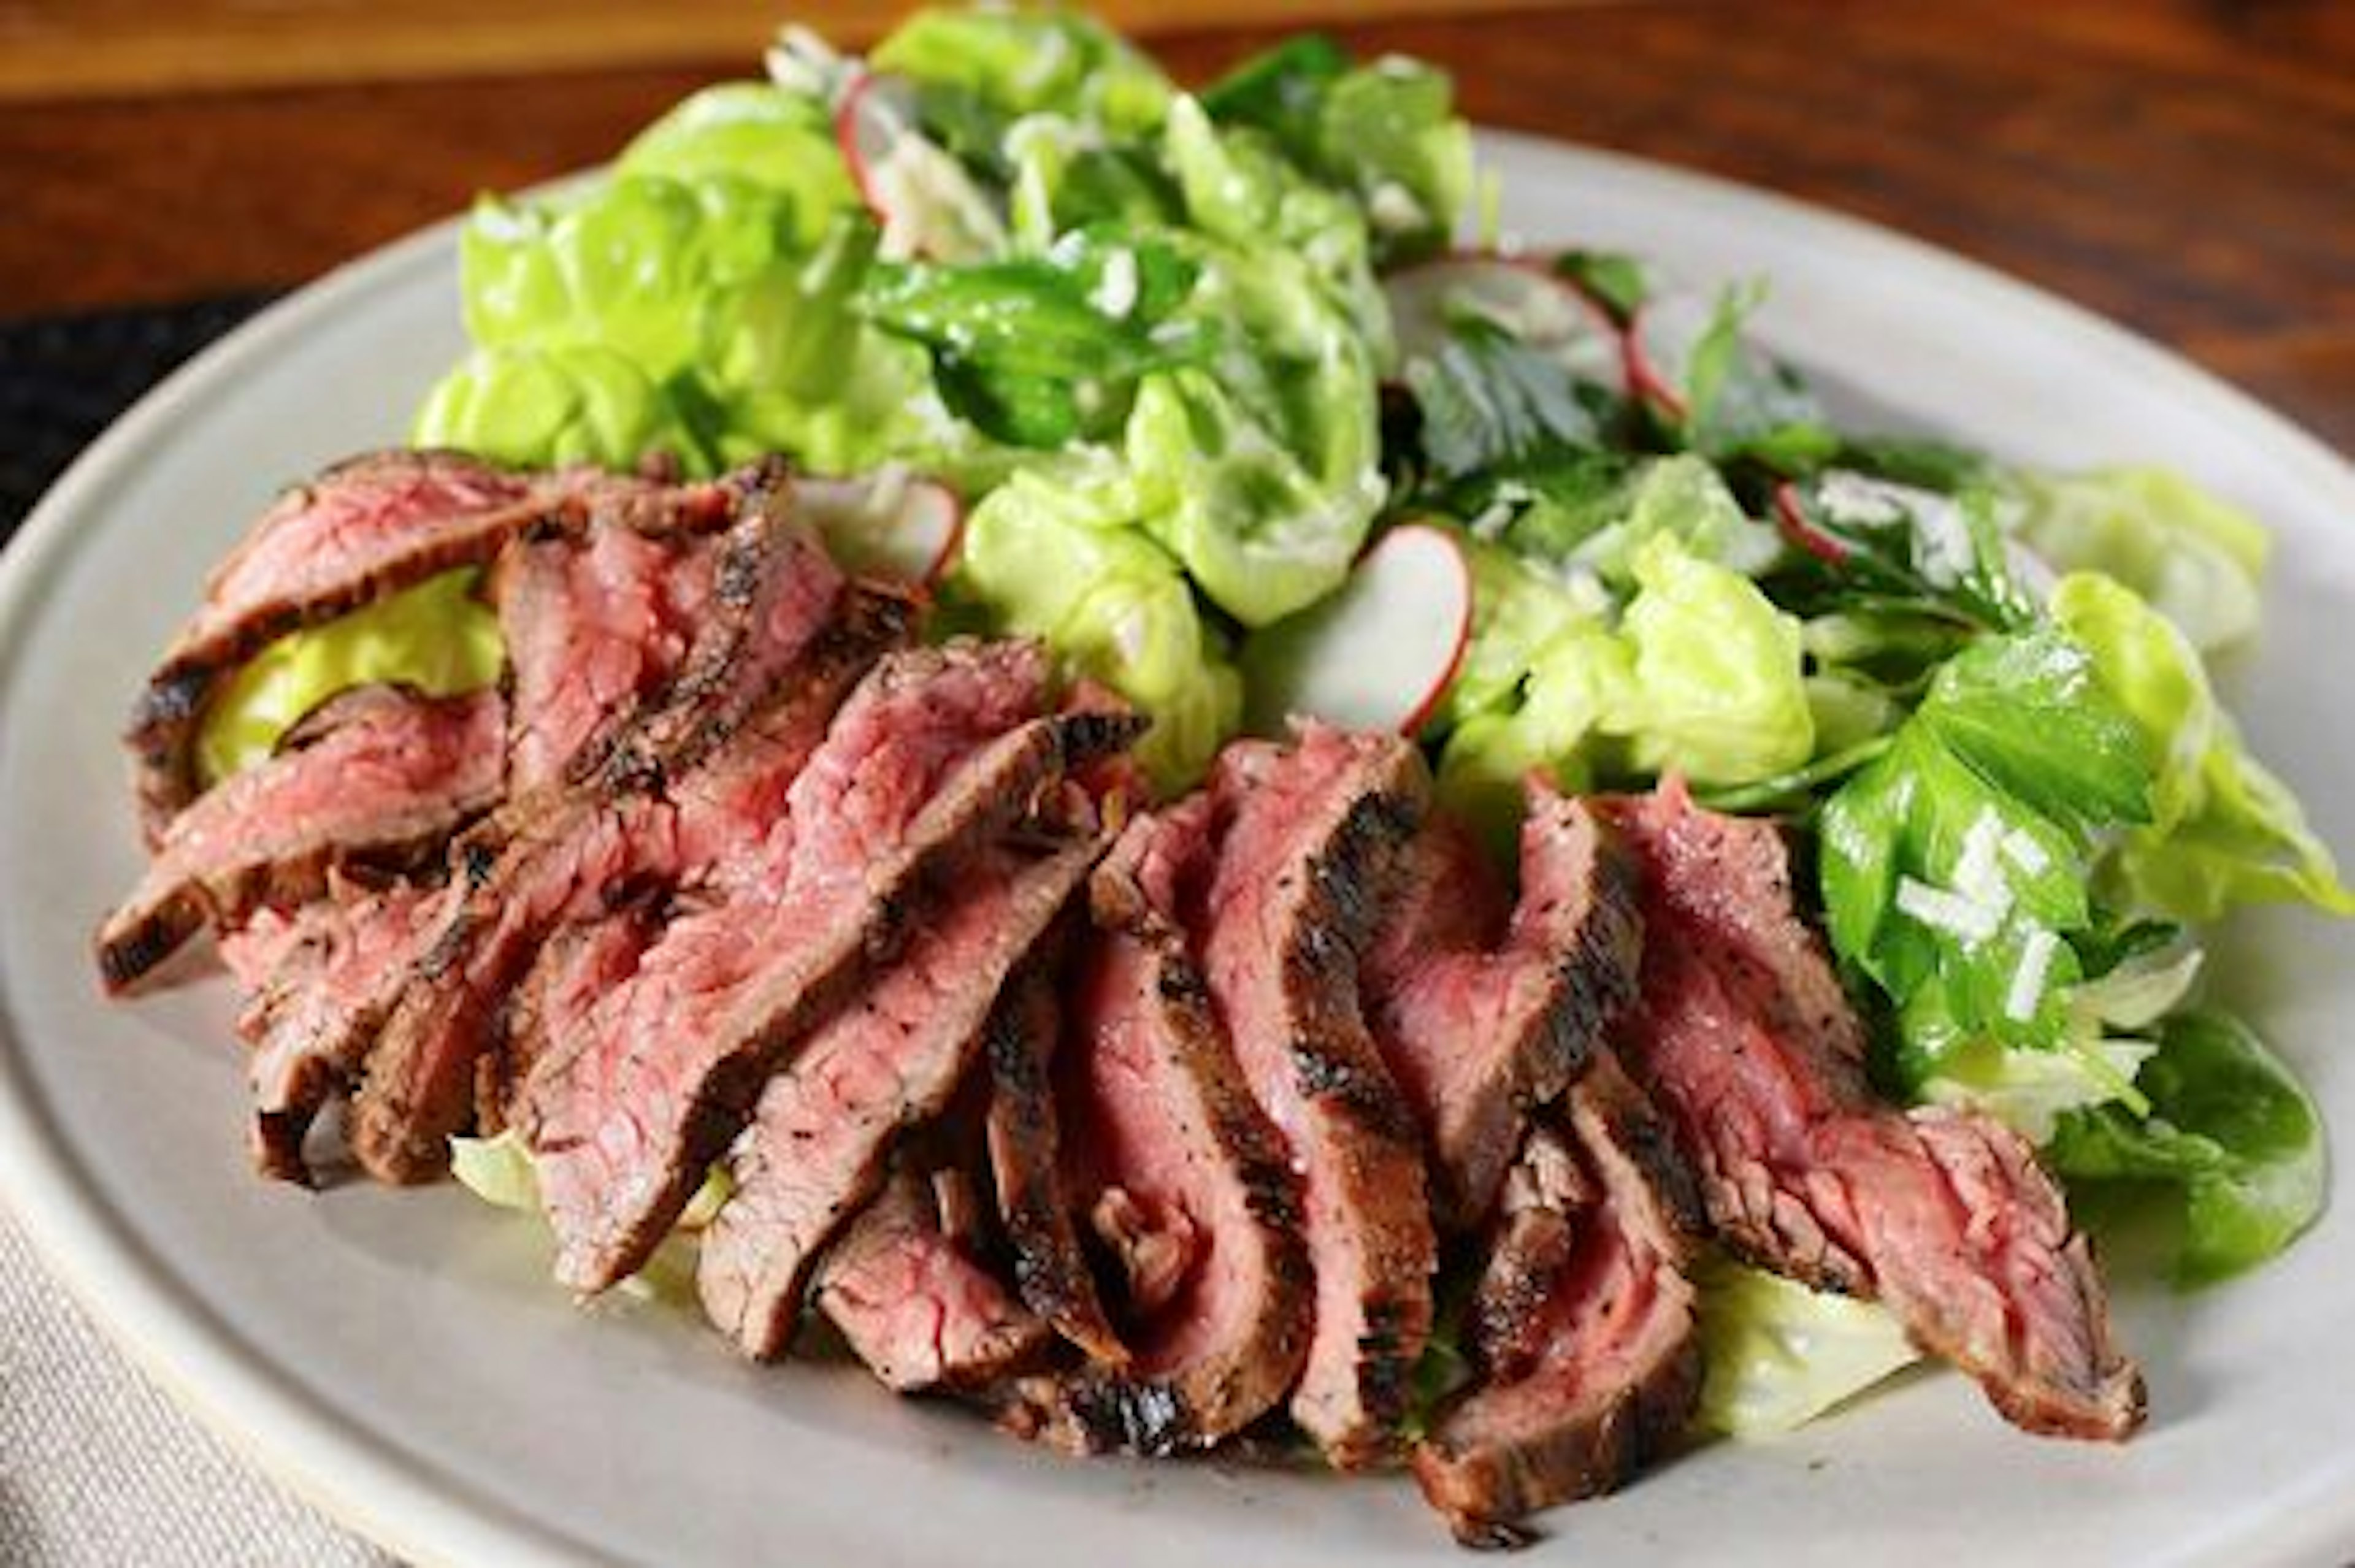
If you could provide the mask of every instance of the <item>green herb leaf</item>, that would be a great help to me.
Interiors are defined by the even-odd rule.
[[[1458,479],[1492,468],[1526,464],[1541,457],[1555,458],[1595,444],[1598,429],[1570,373],[1558,360],[1520,345],[1503,330],[1482,321],[1455,324],[1435,356],[1409,359],[1403,378],[1423,415],[1422,450],[1433,469],[1444,479]]]
[[[2275,1255],[2311,1224],[2322,1208],[2328,1181],[2322,1121],[2310,1097],[2290,1071],[2245,1024],[2222,1011],[2195,1010],[2164,1020],[2158,1052],[2144,1067],[2139,1080],[2152,1112],[2143,1119],[2111,1105],[2067,1117],[2048,1154],[2057,1168],[2073,1180],[2155,1182],[2179,1188],[2185,1212],[2178,1275],[2187,1285],[2222,1279]]]

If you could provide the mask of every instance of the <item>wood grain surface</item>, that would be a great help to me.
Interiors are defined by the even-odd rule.
[[[841,46],[865,46],[920,0],[0,0],[0,101],[375,80],[379,81],[699,63],[755,58],[783,18],[811,27]],[[1146,37],[1224,25],[1282,26],[1381,16],[1490,13],[1544,5],[1542,0],[1094,0],[1091,8],[1130,32]]]
[[[2349,450],[2355,450],[2355,4],[2320,0],[1979,0],[1953,4],[1872,4],[1860,0],[1651,0],[1502,15],[1389,17],[1333,29],[1360,50],[1408,49],[1452,67],[1469,111],[1481,121],[1614,147],[1754,182],[1882,221],[2030,279],[2186,351]],[[290,284],[464,204],[477,189],[516,187],[606,156],[637,127],[697,83],[751,68],[732,58],[646,69],[0,105],[0,315],[166,299],[257,284]],[[1216,28],[1158,37],[1155,46],[1182,75],[1198,79],[1266,40],[1267,30]]]

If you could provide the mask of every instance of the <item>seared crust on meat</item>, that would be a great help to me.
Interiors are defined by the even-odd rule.
[[[1491,1339],[1488,1380],[1454,1405],[1413,1456],[1413,1468],[1428,1501],[1448,1517],[1459,1541],[1475,1547],[1517,1546],[1529,1538],[1520,1521],[1540,1509],[1615,1489],[1673,1445],[1686,1429],[1698,1399],[1701,1370],[1694,1290],[1684,1274],[1706,1230],[1697,1190],[1665,1123],[1606,1051],[1570,1093],[1567,1136],[1542,1123],[1530,1135],[1551,1144],[1540,1158],[1572,1157],[1584,1165],[1583,1179],[1540,1181],[1572,1240],[1550,1253],[1551,1278],[1538,1271],[1520,1283],[1522,1317],[1511,1325],[1509,1362],[1502,1340]]]
[[[270,642],[450,570],[488,564],[511,539],[531,529],[579,531],[598,516],[614,516],[641,529],[711,530],[728,522],[732,487],[727,483],[669,487],[579,469],[533,476],[505,473],[467,455],[443,452],[397,450],[355,456],[281,496],[208,579],[204,607],[180,632],[134,705],[125,739],[149,843],[159,843],[168,824],[197,794],[193,742],[206,704],[223,679]]]
[[[1059,715],[1028,720],[966,752],[935,756],[929,765],[950,770],[932,791],[909,798],[889,773],[868,777],[864,736],[890,704],[933,704],[934,680],[972,678],[985,691],[1011,658],[1044,666],[1037,649],[953,645],[887,658],[837,719],[826,743],[794,779],[794,838],[772,888],[673,924],[632,984],[608,997],[612,1007],[538,1067],[526,1091],[523,1119],[540,1165],[543,1195],[559,1242],[558,1278],[581,1292],[601,1291],[636,1269],[667,1230],[706,1170],[743,1128],[771,1073],[880,963],[899,952],[926,881],[1006,832],[1077,762],[1130,741],[1143,721],[1122,715]],[[805,785],[814,809],[839,795],[849,821],[805,820]],[[886,741],[928,752],[941,743],[910,733]],[[862,863],[856,884],[844,880],[837,862]],[[741,952],[749,942],[762,950],[749,964]]]
[[[1241,741],[1221,754],[1209,786],[1221,830],[1195,933],[1220,1014],[1260,1105],[1286,1135],[1295,1162],[1304,1169],[1305,1233],[1318,1282],[1309,1358],[1290,1404],[1294,1418],[1343,1467],[1373,1462],[1387,1454],[1404,1413],[1410,1377],[1430,1332],[1436,1244],[1425,1185],[1421,1130],[1369,1035],[1359,1007],[1359,960],[1421,817],[1429,781],[1413,746],[1394,737],[1349,736],[1308,724],[1287,749]]]
[[[753,488],[719,550],[711,604],[683,669],[664,698],[616,739],[593,784],[531,792],[472,834],[464,852],[490,864],[468,880],[474,891],[374,1042],[350,1123],[354,1151],[373,1176],[397,1183],[435,1179],[447,1166],[447,1139],[468,1125],[478,1061],[494,1036],[499,1008],[550,931],[631,900],[647,880],[666,884],[683,874],[679,810],[665,790],[703,768],[741,765],[726,752],[739,736],[754,766],[788,781],[818,742],[828,717],[877,656],[907,635],[913,608],[902,595],[845,584],[773,488]]]
[[[985,1025],[1007,975],[1059,914],[1107,843],[1091,818],[1067,823],[1035,817],[1015,839],[957,862],[913,894],[922,906],[901,952],[876,971],[862,995],[815,1029],[762,1089],[751,1121],[729,1155],[734,1191],[706,1232],[696,1273],[707,1315],[749,1356],[765,1360],[782,1353],[796,1322],[808,1264],[838,1224],[875,1190],[891,1139],[903,1127],[927,1124],[942,1113],[979,1055]]]
[[[1062,1138],[1054,1089],[1053,1062],[1063,1021],[1054,987],[1054,966],[1062,943],[1050,934],[1003,992],[985,1028],[982,1045],[990,1083],[985,1127],[998,1207],[1012,1257],[1015,1280],[1023,1302],[1092,1361],[1114,1370],[1126,1364],[1129,1353],[1107,1317],[1073,1221],[1073,1200],[1061,1163]]]
[[[1209,801],[1199,795],[1183,805],[1134,818],[1091,881],[1094,932],[1081,955],[1073,995],[1072,1038],[1056,1071],[1071,1116],[1065,1155],[1101,1183],[1128,1183],[1209,1238],[1205,1273],[1159,1310],[1133,1312],[1123,1337],[1128,1365],[1018,1381],[997,1392],[999,1420],[1010,1429],[1071,1451],[1165,1455],[1209,1446],[1253,1422],[1281,1401],[1304,1364],[1311,1319],[1313,1276],[1304,1239],[1299,1193],[1281,1138],[1252,1096],[1217,1019],[1208,985],[1189,954],[1176,906],[1180,863],[1198,856],[1208,834]]]
[[[331,872],[353,867],[391,871],[436,860],[452,832],[497,802],[503,772],[501,701],[493,691],[435,699],[378,685],[341,694],[291,733],[279,754],[240,775],[173,820],[139,886],[98,932],[97,950],[101,979],[112,993],[128,989],[208,922],[229,928],[263,905],[288,907],[320,895]]]
[[[1519,1143],[1527,1112],[1558,1098],[1636,994],[1642,931],[1636,869],[1615,837],[1583,805],[1533,780],[1520,837],[1520,892],[1508,912],[1468,834],[1445,818],[1429,824],[1409,852],[1401,891],[1377,933],[1363,970],[1368,1022],[1428,1139],[1435,1215],[1442,1232],[1469,1232],[1485,1221]]]
[[[1806,1283],[1883,1299],[1920,1343],[1973,1374],[1999,1411],[2030,1431],[2094,1439],[2121,1440],[2142,1422],[2146,1396],[2139,1371],[2114,1342],[2103,1285],[2088,1243],[2072,1230],[2061,1192],[2019,1134],[1982,1115],[1927,1108],[1903,1113],[1873,1096],[1861,1066],[1862,1031],[1816,937],[1791,903],[1787,851],[1774,824],[1704,812],[1673,781],[1651,795],[1614,802],[1611,808],[1646,867],[1647,922],[1657,935],[1646,951],[1643,1004],[1625,1032],[1625,1051],[1680,1133],[1719,1234],[1745,1259]]]

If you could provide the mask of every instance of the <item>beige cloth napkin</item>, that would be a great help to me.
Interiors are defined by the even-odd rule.
[[[14,1568],[394,1568],[395,1560],[344,1531],[252,1468],[178,1409],[113,1346],[48,1274],[12,1221],[0,1211],[0,1563]]]

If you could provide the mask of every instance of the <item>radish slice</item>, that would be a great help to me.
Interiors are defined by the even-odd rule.
[[[831,553],[852,572],[890,581],[929,585],[937,581],[954,557],[963,531],[963,505],[955,492],[936,481],[911,475],[902,467],[889,466],[868,475],[846,479],[796,478],[794,486],[794,507],[818,529]]]
[[[906,79],[886,73],[866,73],[854,81],[843,98],[835,121],[837,141],[861,200],[881,226],[880,253],[890,261],[919,257],[951,263],[985,260],[1002,253],[1007,246],[1006,224],[992,202],[953,155],[924,136],[918,126],[913,86]]]
[[[1684,389],[1688,386],[1693,354],[1714,317],[1714,306],[1700,295],[1672,294],[1646,302],[1631,321],[1626,338],[1626,374],[1631,394],[1650,402],[1660,415],[1672,421],[1683,421],[1687,411]]]
[[[1472,576],[1465,553],[1454,535],[1428,524],[1406,524],[1388,531],[1359,560],[1336,595],[1255,639],[1246,654],[1254,729],[1272,733],[1292,716],[1309,716],[1353,729],[1417,732],[1433,711],[1461,666],[1469,639],[1474,603]]]
[[[1624,385],[1624,361],[1618,329],[1602,309],[1570,280],[1555,273],[1542,258],[1509,258],[1487,253],[1458,253],[1405,268],[1383,280],[1401,357],[1431,357],[1445,344],[1449,322],[1467,314],[1491,320],[1522,343],[1551,356],[1579,379],[1614,387]]]

